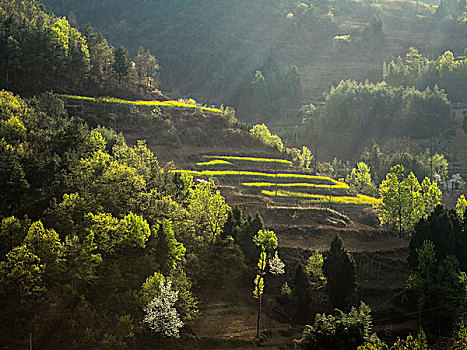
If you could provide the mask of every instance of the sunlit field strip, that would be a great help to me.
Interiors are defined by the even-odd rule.
[[[214,159],[216,160],[206,161],[208,162],[202,162],[196,163],[197,166],[204,167],[213,166],[230,165],[234,165],[230,162],[225,160],[218,159]]]
[[[359,194],[355,197],[347,196],[330,196],[314,194],[310,194],[297,192],[293,192],[280,190],[276,191],[263,190],[261,194],[271,197],[292,198],[307,199],[306,203],[322,203],[345,204],[355,204],[372,205],[381,203],[379,199]]]
[[[327,184],[300,183],[282,183],[260,182],[248,182],[242,183],[242,186],[249,188],[261,189],[268,188],[282,187],[283,188],[294,188],[298,189],[302,188],[308,188],[331,189],[348,189],[349,187],[346,183],[336,181],[332,184],[327,185]]]
[[[105,97],[101,98],[95,98],[83,96],[61,94],[60,96],[66,99],[75,101],[102,104],[110,104],[123,106],[136,107],[164,107],[187,108],[199,108],[205,111],[213,112],[218,113],[222,113],[221,109],[214,108],[202,107],[171,100],[172,101],[135,101],[125,100],[114,98]]]
[[[248,171],[222,170],[203,170],[199,171],[193,170],[174,170],[175,172],[188,174],[193,175],[211,177],[244,177],[263,178],[267,178],[283,180],[292,179],[315,180],[327,181],[342,188],[348,188],[347,184],[337,181],[329,177],[317,175],[298,174],[288,173],[268,173]],[[329,188],[330,184],[325,186]]]
[[[240,156],[207,156],[207,155],[202,157],[211,159],[212,158],[225,160],[240,161],[250,162],[267,163],[273,163],[286,164],[291,166],[293,163],[290,161],[285,159],[267,158],[248,157]]]

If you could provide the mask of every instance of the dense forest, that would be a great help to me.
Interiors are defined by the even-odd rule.
[[[0,13],[0,349],[234,349],[256,348],[314,350],[366,350],[467,349],[467,204],[465,186],[467,159],[467,16],[465,0],[407,1],[306,0],[302,1],[143,1],[1,0]]]

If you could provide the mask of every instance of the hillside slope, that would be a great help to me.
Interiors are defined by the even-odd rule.
[[[436,14],[436,8],[423,2],[407,1],[362,2],[358,1],[270,1],[266,0],[225,2],[206,0],[190,2],[180,0],[174,1],[149,1],[131,4],[120,0],[102,1],[45,0],[46,4],[62,15],[68,15],[71,10],[75,13],[80,23],[90,22],[109,37],[112,43],[125,43],[134,53],[140,45],[151,49],[161,63],[161,77],[163,90],[176,94],[191,95],[210,103],[223,103],[235,106],[241,118],[253,120],[252,112],[255,108],[244,99],[243,91],[248,88],[255,77],[255,71],[261,69],[271,56],[278,57],[280,70],[292,64],[297,65],[303,86],[304,102],[321,100],[323,92],[328,90],[331,84],[350,78],[380,80],[383,63],[405,51],[410,46],[416,46],[426,55],[434,57],[449,49],[459,56],[467,45],[466,22],[456,22],[456,16],[461,21],[464,14],[450,14],[450,19],[444,19]],[[271,119],[270,115],[262,117]]]

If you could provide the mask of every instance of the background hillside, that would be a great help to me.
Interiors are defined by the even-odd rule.
[[[79,23],[90,22],[107,36],[112,44],[125,44],[133,54],[142,46],[151,50],[161,63],[161,85],[164,91],[177,95],[189,95],[209,103],[221,103],[236,106],[238,117],[252,121],[277,119],[295,115],[301,104],[323,100],[322,93],[343,79],[348,79],[381,81],[383,63],[407,51],[410,46],[415,46],[426,56],[433,58],[449,49],[456,55],[462,55],[467,43],[467,26],[462,1],[449,1],[437,9],[438,1],[425,2],[419,1],[309,1],[270,1],[264,0],[227,2],[211,0],[187,1],[183,0],[126,2],[121,0],[97,1],[45,0],[57,14],[66,15],[73,11]],[[261,90],[256,71],[263,72],[267,93]],[[269,100],[280,101],[275,109],[267,108]],[[299,79],[294,78],[294,68],[291,64],[297,67]],[[249,96],[267,96],[260,101]]]

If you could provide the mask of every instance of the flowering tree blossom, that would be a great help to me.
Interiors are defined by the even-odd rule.
[[[165,336],[179,338],[179,329],[183,327],[183,322],[181,321],[177,310],[173,307],[178,299],[178,291],[172,291],[171,286],[172,282],[167,278],[167,282],[161,281],[160,286],[160,296],[157,296],[144,308],[145,314],[144,322],[148,323],[150,328],[156,332],[161,333]]]
[[[278,255],[278,253],[276,250],[275,255],[272,259],[269,259],[269,264],[270,272],[275,275],[285,274],[285,265]]]

